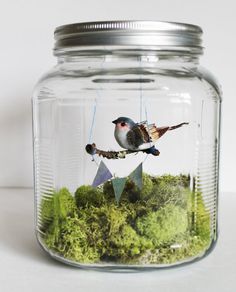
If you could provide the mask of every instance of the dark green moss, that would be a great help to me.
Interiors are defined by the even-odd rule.
[[[210,216],[205,207],[201,193],[194,193],[190,191],[190,177],[183,175],[175,176],[167,175],[155,177],[143,174],[143,187],[141,191],[136,187],[132,181],[128,180],[118,205],[116,202],[111,182],[106,182],[102,187],[96,188],[89,186],[80,186],[73,195],[65,188],[55,192],[51,198],[42,197],[40,213],[41,230],[44,234],[42,238],[47,248],[61,256],[79,263],[88,263],[111,262],[133,264],[169,264],[197,256],[206,250],[211,243],[210,226]]]
[[[90,205],[91,206],[97,206],[97,207],[101,206],[104,202],[105,201],[104,196],[102,192],[99,188],[94,188],[91,186],[87,185],[83,185],[76,190],[75,194],[75,198],[76,204],[78,208],[83,208]]]

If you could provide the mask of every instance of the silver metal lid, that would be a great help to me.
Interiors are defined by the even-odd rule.
[[[68,48],[75,49],[76,47],[101,46],[135,46],[147,48],[148,47],[153,47],[159,50],[184,50],[192,53],[201,54],[202,50],[202,41],[201,37],[202,33],[202,29],[198,26],[189,24],[181,23],[157,21],[104,21],[100,22],[88,22],[64,25],[56,28],[54,35],[55,37],[55,54],[59,53],[63,50]]]

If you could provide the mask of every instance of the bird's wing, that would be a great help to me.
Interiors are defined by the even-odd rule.
[[[141,145],[145,143],[146,143],[150,142],[150,138],[145,126],[142,124],[136,124],[136,125],[132,127],[132,128],[127,134],[127,140],[129,144],[137,148]]]
[[[151,137],[152,137],[152,141],[154,142],[156,141],[170,129],[170,127],[168,126],[161,127],[157,127],[153,124],[149,129]]]
[[[143,129],[143,133],[145,130],[149,138],[150,139],[146,142],[154,142],[156,141],[164,134],[169,130],[170,130],[170,128],[169,126],[163,127],[157,127],[154,123],[152,124],[148,124],[147,121],[142,121],[144,122],[138,123],[139,127]]]
[[[154,124],[148,124],[146,120],[135,125],[127,134],[127,139],[129,144],[133,146],[138,147],[143,144],[148,143],[154,143],[163,135],[167,132],[167,131],[176,129],[188,124],[188,123],[184,122],[177,125],[172,126],[168,126],[158,127],[153,123]]]
[[[147,131],[149,134],[151,141],[153,142],[157,141],[160,137],[166,133],[167,131],[174,130],[183,126],[183,125],[187,125],[190,123],[186,122],[185,122],[172,126],[168,126],[158,127],[154,124],[152,124],[146,125],[147,129]]]

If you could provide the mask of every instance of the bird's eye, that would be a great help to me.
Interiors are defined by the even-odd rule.
[[[127,124],[125,122],[121,122],[121,126],[123,127]]]

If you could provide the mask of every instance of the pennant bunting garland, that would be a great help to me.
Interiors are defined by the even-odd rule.
[[[126,180],[125,176],[124,178],[116,178],[112,179],[112,183],[115,195],[115,197],[118,204],[120,199],[120,198],[125,186]]]
[[[112,178],[112,175],[110,171],[104,163],[105,162],[101,161],[98,168],[96,175],[92,184],[93,187],[96,187]]]
[[[142,189],[142,163],[140,163],[136,169],[131,173],[129,177],[140,190]]]
[[[114,176],[112,174],[103,161],[101,161],[98,168],[96,175],[92,184],[93,187],[96,187],[109,180]],[[119,203],[120,198],[125,187],[126,182],[127,178],[126,177],[120,178],[117,177],[111,180],[117,203]],[[129,177],[137,187],[141,190],[142,188],[142,163],[140,163],[136,169],[129,175]]]

